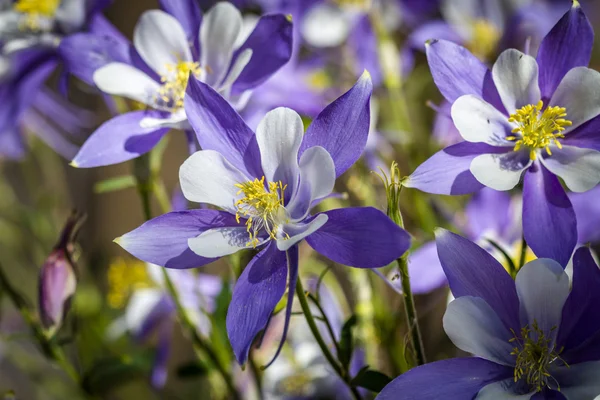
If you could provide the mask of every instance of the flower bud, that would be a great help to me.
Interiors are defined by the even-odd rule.
[[[73,213],[69,218],[64,227],[58,242],[44,263],[40,272],[39,287],[39,310],[42,324],[52,335],[60,328],[69,309],[71,300],[75,292],[77,283],[77,278],[76,269],[72,257],[74,245],[74,240],[82,219],[80,215]]]

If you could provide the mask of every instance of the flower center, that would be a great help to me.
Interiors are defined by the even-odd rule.
[[[515,344],[515,346],[510,354],[516,356],[516,360],[514,372],[514,381],[517,382],[522,379],[531,387],[540,392],[546,388],[556,387],[560,391],[560,387],[558,383],[549,372],[549,368],[552,363],[560,363],[568,366],[566,362],[559,356],[563,349],[556,349],[553,338],[547,337],[535,320],[531,327],[527,325],[521,329],[521,333],[520,337],[513,331],[514,337],[508,341]],[[551,334],[557,328],[553,327],[550,331]]]
[[[239,195],[243,193],[244,197],[235,203],[236,209],[236,218],[239,223],[241,217],[247,218],[246,225],[249,236],[249,242],[245,245],[248,247],[256,247],[259,243],[258,234],[264,229],[272,239],[275,239],[280,222],[285,217],[284,200],[284,191],[288,185],[283,185],[281,181],[268,183],[268,191],[265,185],[265,176],[259,179],[235,185],[239,190],[237,194]]]
[[[122,258],[116,258],[109,266],[107,277],[108,289],[107,300],[109,305],[113,308],[118,309],[124,306],[132,292],[138,289],[147,288],[154,286],[153,282],[148,274],[145,263],[137,260],[127,261]]]
[[[519,136],[510,136],[505,139],[512,141],[516,141],[514,151],[518,151],[523,146],[530,148],[530,159],[533,160],[537,159],[536,150],[545,148],[548,155],[552,155],[550,146],[553,142],[560,150],[562,146],[558,139],[565,137],[562,133],[566,127],[571,126],[572,122],[564,118],[567,114],[565,108],[556,106],[552,107],[548,107],[542,111],[543,105],[543,101],[540,100],[536,105],[526,105],[510,115],[509,122],[517,123],[517,127],[512,130],[513,133],[519,133]]]
[[[52,20],[60,4],[60,0],[18,0],[14,5],[14,10],[24,15],[20,22],[19,29],[26,31],[39,31],[48,29],[49,20]]]
[[[474,55],[480,59],[485,60],[491,57],[494,53],[501,38],[501,33],[495,25],[484,19],[477,19],[472,24],[472,37],[467,46]]]
[[[166,64],[167,74],[161,77],[161,81],[163,84],[158,92],[157,101],[160,106],[172,109],[178,109],[183,107],[185,94],[190,74],[191,73],[195,76],[199,75],[201,71],[201,68],[198,62],[181,61],[176,64]]]

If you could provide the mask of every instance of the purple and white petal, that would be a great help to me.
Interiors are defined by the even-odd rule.
[[[144,104],[151,105],[154,97],[160,88],[160,84],[140,70],[127,64],[117,62],[108,64],[95,71],[93,75],[93,80],[96,86],[102,91],[109,94],[128,98],[140,102]]]
[[[242,17],[240,12],[232,4],[225,2],[219,2],[206,13],[203,20],[200,32],[201,65],[207,72],[204,81],[211,86],[217,86],[223,79],[228,71],[233,55],[234,47],[242,28]]]
[[[86,141],[70,164],[78,168],[88,168],[116,164],[135,158],[150,151],[162,138],[168,132],[168,128],[159,129],[152,127],[141,127],[141,121],[147,117],[160,118],[163,114],[156,111],[133,111],[116,117],[109,120],[99,127]]]
[[[241,190],[234,185],[247,182],[251,179],[234,166],[221,154],[213,150],[203,150],[193,154],[184,162],[180,168],[179,176],[181,187],[185,197],[189,200],[199,203],[207,203],[221,208],[235,214],[236,210],[235,201],[242,197],[237,193]]]
[[[249,63],[252,57],[254,57],[252,49],[247,49],[242,51],[232,64],[230,69],[228,73],[225,77],[223,82],[218,86],[219,91],[227,98],[231,93],[231,87]]]
[[[193,238],[188,238],[188,246],[194,253],[202,257],[209,258],[217,258],[235,253],[240,250],[247,248],[246,244],[250,241],[248,232],[245,225],[233,227],[225,227],[210,229]]]
[[[568,399],[596,399],[600,393],[600,361],[595,360],[588,362],[580,363],[566,367],[562,367],[552,371],[552,375],[560,384],[560,392]]]
[[[499,399],[522,400],[527,400],[531,398],[535,395],[534,391],[524,394],[518,394],[518,387],[513,378],[509,378],[489,384],[482,388],[475,399],[478,400],[495,400]],[[544,397],[544,400],[548,399]]]
[[[492,146],[482,143],[461,142],[443,149],[435,154],[423,163],[407,178],[402,183],[404,187],[416,188],[425,192],[434,194],[457,195],[469,194],[477,191],[485,187],[471,174],[470,167],[473,159],[483,154],[500,150],[505,151],[501,148]]]
[[[331,155],[336,167],[336,176],[340,176],[361,157],[366,144],[370,125],[370,100],[373,88],[372,82],[369,73],[365,71],[361,77],[351,89],[327,106],[309,126],[303,139],[300,155],[310,147],[321,146]]]
[[[513,113],[518,109],[526,105],[533,104],[537,104],[541,98],[540,90],[538,84],[538,66],[536,60],[532,57],[514,49],[507,49],[499,56],[492,69],[493,79],[505,107],[509,114]]]
[[[383,213],[373,207],[358,207],[332,210],[322,213],[330,217],[325,225],[306,239],[310,246],[321,254],[340,264],[361,268],[376,268],[385,266],[403,255],[410,246],[410,237],[407,232],[400,228]]]
[[[240,226],[234,215],[221,211],[206,209],[193,210],[168,213],[146,222],[139,227],[115,240],[117,244],[137,258],[147,262],[168,268],[183,269],[198,267],[214,261],[197,255],[191,251],[188,245],[188,239],[196,237],[204,231],[220,227],[235,227]]]
[[[403,400],[436,400],[444,398],[453,399],[474,399],[482,388],[491,383],[512,377],[513,369],[476,357],[456,358],[439,361],[423,365],[408,371],[396,378],[383,389],[376,398],[376,400],[398,400],[400,395]]]
[[[498,364],[508,366],[514,366],[514,358],[511,354],[513,346],[509,341],[513,335],[505,326],[493,309],[482,298],[467,296],[462,296],[452,301],[448,306],[443,318],[443,324],[444,330],[448,336],[457,347],[462,350]]]
[[[198,38],[198,33],[200,29],[200,25],[202,18],[202,14],[198,2],[194,0],[159,0],[160,7],[165,11],[177,19],[181,25],[186,35],[188,43],[194,43]]]
[[[490,104],[478,97],[473,95],[465,95],[457,99],[452,106],[451,111],[452,120],[463,138],[467,141],[472,142],[482,142],[494,146],[503,146],[514,147],[514,142],[507,141],[506,136],[512,136],[511,130],[515,127],[509,123],[507,117]]]
[[[447,283],[447,279],[439,260],[435,240],[424,244],[416,250],[410,252],[408,259],[408,267],[412,291],[416,294],[424,294],[441,287]],[[394,277],[391,278],[392,283],[401,291],[401,280],[398,276],[398,269],[393,270]]]
[[[495,190],[503,191],[512,189],[519,183],[522,173],[531,165],[532,161],[530,160],[529,151],[524,149],[516,152],[512,151],[502,154],[483,154],[476,157],[472,160],[470,167],[470,171],[477,180],[482,184]]]
[[[327,223],[329,217],[325,214],[319,214],[308,223],[287,223],[280,226],[281,232],[278,233],[277,242],[277,248],[281,251],[286,251],[290,248],[318,230]],[[285,236],[282,234],[285,233]]]
[[[304,131],[304,126],[301,117],[294,111],[288,108],[280,107],[266,114],[258,126],[256,132],[256,137],[261,156],[262,169],[268,182],[281,182],[287,186],[286,193],[294,194],[298,185],[299,173],[298,155]]]
[[[514,281],[499,262],[485,250],[469,240],[443,229],[436,229],[436,240],[439,258],[448,279],[450,288],[455,297],[470,296],[482,298],[487,302],[503,322],[506,328],[518,331],[521,327],[518,316],[519,304]]]
[[[523,190],[523,210],[522,215],[524,236],[529,246],[538,257],[550,258],[558,261],[561,265],[566,266],[570,259],[577,242],[577,226],[575,212],[559,180],[544,167],[538,163],[534,163],[525,175]]]
[[[271,242],[268,246],[255,256],[246,267],[236,283],[226,319],[227,332],[238,363],[244,365],[247,359],[249,350],[256,335],[266,326],[275,307],[285,292],[287,276],[287,265],[285,252],[278,251],[275,243]]]
[[[591,57],[594,35],[593,29],[578,2],[574,1],[572,7],[558,22],[545,37],[540,46],[537,57],[537,61],[539,65],[539,82],[542,96],[545,100],[551,98],[554,92],[565,75],[572,69],[576,67],[587,66]]]
[[[563,145],[576,146],[576,147],[593,149],[599,151],[600,151],[600,117],[596,117],[581,125],[576,129],[572,131],[561,141]]]
[[[181,25],[177,19],[164,11],[158,10],[151,10],[145,12],[140,18],[135,28],[133,42],[137,51],[146,64],[161,76],[169,76],[170,72],[167,66],[170,65],[174,66],[181,62],[187,62],[192,61],[192,57],[190,47],[185,33]]]
[[[584,67],[577,67],[568,72],[558,86],[549,103],[549,106],[557,106],[566,108],[567,117],[564,117],[573,123],[567,128],[562,132],[566,134],[585,122],[590,120],[600,114],[600,73],[594,70]]]
[[[553,260],[544,258],[539,258],[524,265],[519,271],[515,279],[515,283],[520,303],[520,315],[521,325],[533,327],[536,323],[548,338],[555,339],[558,333],[557,329],[560,325],[564,305],[570,292],[570,285],[569,278],[560,264]]]
[[[600,152],[595,150],[569,146],[563,146],[559,149],[552,145],[552,156],[547,155],[546,153],[542,154],[541,161],[544,166],[552,173],[562,178],[569,189],[574,192],[585,192],[595,187],[600,181]]]
[[[189,128],[189,124],[187,122],[187,117],[184,110],[180,109],[180,110],[170,113],[165,112],[160,118],[150,116],[143,118],[140,122],[140,126],[143,128],[151,128],[158,129],[163,128],[182,129]]]

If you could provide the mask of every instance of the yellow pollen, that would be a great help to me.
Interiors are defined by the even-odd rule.
[[[60,0],[19,0],[15,3],[14,8],[17,12],[36,15],[42,15],[48,17],[53,17],[60,4]]]
[[[245,197],[235,202],[236,212],[236,218],[239,224],[241,217],[247,218],[246,225],[249,236],[249,241],[246,246],[255,248],[259,243],[258,235],[263,228],[273,240],[276,238],[277,230],[279,226],[278,222],[284,210],[284,191],[288,185],[283,185],[281,181],[268,183],[268,191],[265,185],[265,176],[260,179],[256,179],[240,184],[235,184],[235,187],[239,188],[238,195],[243,194]]]
[[[109,266],[107,277],[108,288],[107,301],[110,307],[117,309],[123,307],[132,293],[138,289],[153,287],[153,283],[148,274],[145,263],[137,260],[126,260],[122,258],[117,258],[113,260]]]
[[[184,106],[184,98],[190,74],[190,73],[196,76],[200,74],[201,68],[198,62],[181,61],[176,64],[166,64],[167,74],[161,77],[161,81],[163,84],[158,93],[159,100],[167,107],[173,109],[178,109]]]
[[[486,60],[493,56],[501,38],[501,33],[495,25],[484,19],[478,19],[472,22],[472,36],[470,41],[466,47],[477,57],[482,60]]]
[[[558,383],[549,372],[549,368],[552,363],[559,363],[568,367],[568,364],[559,356],[563,349],[556,349],[553,337],[547,337],[534,319],[532,326],[527,325],[521,329],[520,337],[511,329],[514,337],[508,341],[515,344],[515,346],[510,354],[516,357],[514,373],[514,381],[517,382],[522,379],[529,385],[539,393],[546,388],[557,387],[560,392],[560,387]],[[549,333],[551,334],[557,329],[554,326]]]
[[[367,10],[371,7],[372,1],[373,0],[334,0],[334,3],[341,7],[350,7],[361,10]]]
[[[543,105],[543,101],[540,100],[536,105],[529,104],[521,108],[514,113],[510,115],[509,122],[516,123],[517,127],[512,130],[513,133],[519,133],[519,136],[510,136],[505,139],[512,141],[516,141],[514,151],[517,151],[524,146],[530,149],[530,159],[533,160],[537,159],[536,149],[545,149],[548,155],[552,155],[550,145],[553,144],[561,150],[562,146],[558,139],[565,137],[562,133],[566,127],[571,126],[572,122],[566,119],[567,114],[565,108],[556,106],[552,107],[548,107],[542,111]]]

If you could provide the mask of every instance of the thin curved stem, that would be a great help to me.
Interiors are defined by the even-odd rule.
[[[350,384],[351,377],[347,371],[343,369],[341,365],[336,359],[331,352],[320,333],[314,317],[312,315],[303,286],[300,279],[297,279],[296,286],[296,293],[307,322],[311,331],[323,354],[336,373],[348,386],[356,400],[363,400],[357,389]]]

